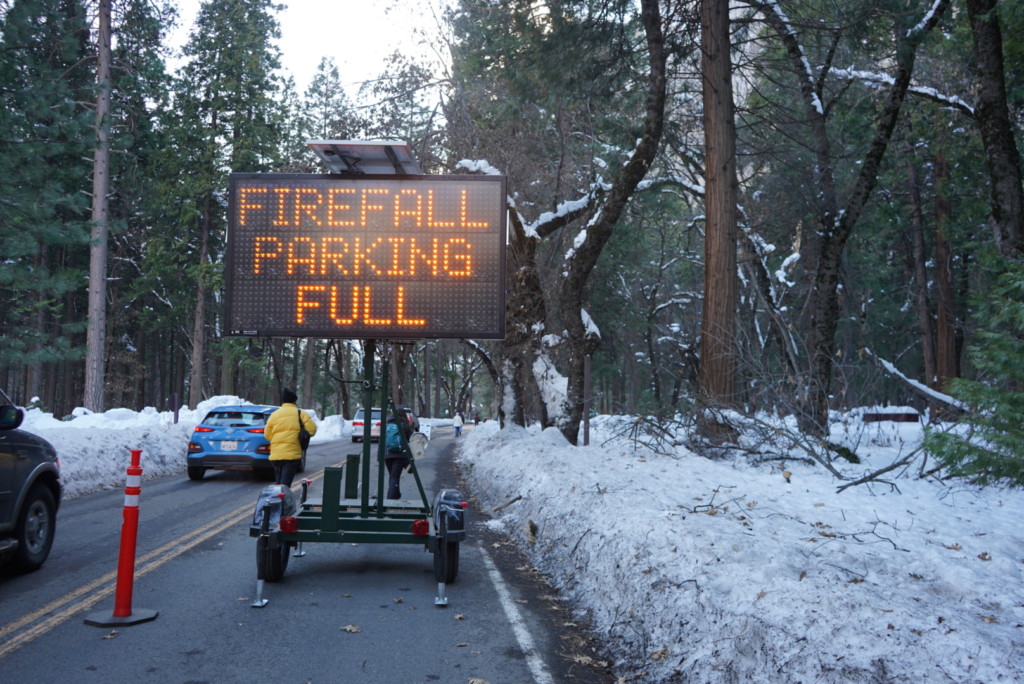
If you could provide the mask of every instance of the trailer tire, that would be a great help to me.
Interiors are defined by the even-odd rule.
[[[257,539],[256,554],[257,570],[267,582],[279,582],[283,578],[290,555],[287,543],[281,543],[277,549],[269,550],[269,541],[267,537],[262,536]]]
[[[457,576],[459,567],[459,542],[438,542],[438,549],[434,555],[434,569],[435,581],[448,584],[453,583]],[[445,571],[442,573],[442,553],[446,553],[447,561]]]

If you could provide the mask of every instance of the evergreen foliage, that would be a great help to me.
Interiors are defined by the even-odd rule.
[[[1021,390],[1024,385],[1024,262],[1011,262],[1003,265],[989,296],[979,303],[978,319],[985,323],[970,351],[973,363],[979,374],[976,380],[960,378],[953,381],[950,393],[970,408],[958,422],[956,429],[944,430],[929,427],[924,446],[945,464],[951,475],[968,477],[981,484],[998,484],[1024,488],[1024,394]]]
[[[84,263],[80,251],[89,241],[89,201],[82,191],[89,179],[94,117],[77,103],[91,98],[91,73],[82,63],[88,52],[88,27],[84,3],[73,0],[17,0],[7,10],[0,35],[0,248],[0,326],[0,355],[7,363],[34,364],[74,357],[78,352],[68,336],[83,329],[82,321],[72,316],[67,295],[80,289]]]

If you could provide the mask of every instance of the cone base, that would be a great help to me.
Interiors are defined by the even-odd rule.
[[[159,614],[158,611],[149,609],[133,609],[132,615],[124,617],[116,617],[111,613],[102,612],[88,615],[84,620],[85,623],[91,625],[99,627],[116,626],[129,626],[155,620]]]

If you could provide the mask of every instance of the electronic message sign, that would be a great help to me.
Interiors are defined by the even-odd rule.
[[[447,338],[503,339],[505,335],[505,296],[506,188],[504,176],[436,176],[276,174],[231,174],[226,265],[226,333],[231,336],[406,339]]]

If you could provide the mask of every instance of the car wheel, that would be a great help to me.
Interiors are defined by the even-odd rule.
[[[352,437],[352,441],[353,443],[357,443],[360,442],[360,439],[356,437]]]
[[[302,450],[302,457],[299,466],[297,470],[298,473],[304,473],[306,469],[306,450]]]
[[[269,582],[279,582],[283,578],[290,555],[288,545],[282,542],[274,551],[269,550],[269,541],[267,537],[262,536],[257,539],[256,555],[257,559],[257,572],[263,575],[264,579]]]
[[[189,479],[194,481],[198,481],[203,479],[205,472],[205,468],[201,466],[187,466],[187,471]]]
[[[446,543],[438,542],[438,550],[434,555],[434,569],[435,581],[442,583],[453,583],[457,577],[459,562],[459,542],[450,542]],[[441,567],[442,553],[447,553],[446,566],[443,573]]]
[[[30,491],[19,514],[15,530],[15,538],[18,543],[13,562],[16,569],[25,572],[37,570],[42,566],[49,554],[54,539],[56,508],[52,494],[45,485],[36,484]]]

